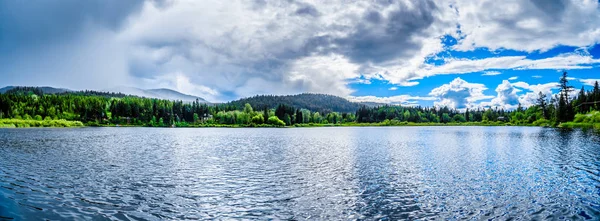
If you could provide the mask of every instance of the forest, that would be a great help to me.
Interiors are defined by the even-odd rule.
[[[588,127],[600,127],[600,114],[598,110],[600,102],[600,92],[597,81],[592,90],[587,91],[583,89],[575,95],[573,87],[569,86],[567,72],[564,72],[560,82],[560,92],[550,98],[540,92],[536,104],[527,108],[519,107],[511,111],[496,108],[478,109],[468,109],[463,112],[449,108],[419,107],[388,105],[366,106],[336,96],[316,94],[304,94],[288,96],[257,96],[221,104],[207,104],[199,101],[189,102],[175,101],[129,96],[124,94],[89,91],[46,93],[36,87],[15,87],[0,95],[0,127],[59,126],[137,126],[160,127],[268,127],[299,126],[359,126],[363,125],[382,126],[405,125],[514,125]]]

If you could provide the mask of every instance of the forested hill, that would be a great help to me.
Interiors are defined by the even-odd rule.
[[[62,88],[46,87],[28,87],[12,86],[8,86],[6,87],[0,88],[0,94],[10,92],[32,92],[36,93],[53,94],[69,92],[71,92],[71,90]]]
[[[121,93],[108,92],[92,91],[88,90],[82,91],[75,91],[67,89],[60,88],[46,87],[31,87],[13,86],[9,86],[0,89],[0,94],[26,95],[34,94],[40,96],[46,94],[65,95],[69,94],[71,95],[94,96],[98,96],[110,98],[121,98],[129,95]]]
[[[8,93],[15,94],[34,94],[38,95],[47,94],[67,94],[91,96],[97,96],[121,98],[127,96],[133,96],[168,100],[175,101],[181,101],[189,103],[191,102],[198,101],[202,103],[210,103],[203,98],[185,94],[177,91],[162,88],[158,89],[142,89],[130,87],[122,87],[110,89],[109,90],[97,91],[88,90],[78,91],[63,88],[43,87],[34,87],[12,86],[8,86],[0,89],[0,94]]]
[[[302,93],[304,94],[279,96],[273,95],[260,95],[241,99],[230,102],[227,104],[242,108],[247,103],[248,103],[257,110],[270,109],[275,107],[280,104],[291,106],[295,108],[303,108],[315,112],[325,113],[332,112],[344,112],[344,113],[357,111],[362,104],[349,101],[346,99],[341,97],[330,95],[322,94]]]

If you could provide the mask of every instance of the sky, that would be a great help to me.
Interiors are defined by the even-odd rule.
[[[337,0],[178,0],[131,1],[111,0],[69,0],[51,1],[36,0],[32,1],[0,1],[0,87],[11,85],[60,87],[78,90],[86,89],[103,90],[122,86],[144,88],[167,88],[202,97],[215,103],[262,94],[324,93],[344,97],[350,100],[406,105],[445,106],[460,109],[484,107],[514,108],[518,105],[528,106],[534,104],[539,92],[549,95],[557,93],[557,83],[563,71],[568,71],[570,84],[579,90],[582,86],[589,89],[600,76],[600,9],[598,0],[416,0],[412,1],[379,0],[359,1]]]

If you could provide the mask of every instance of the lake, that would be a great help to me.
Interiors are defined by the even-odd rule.
[[[128,128],[20,129],[0,129],[0,220],[82,219],[105,220],[225,219],[369,220],[426,219],[479,219],[498,218],[502,220],[511,218],[534,219],[600,219],[600,137],[592,132],[572,131],[532,127],[337,127],[332,128]]]

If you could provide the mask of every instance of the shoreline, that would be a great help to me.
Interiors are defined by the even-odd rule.
[[[119,127],[170,128],[303,128],[326,127],[409,127],[432,126],[509,126],[541,127],[554,128],[576,128],[600,130],[600,124],[573,122],[566,122],[558,125],[542,124],[513,124],[509,122],[475,122],[453,123],[425,123],[403,122],[396,122],[392,123],[388,122],[372,123],[358,123],[318,124],[311,123],[303,124],[297,124],[289,126],[278,126],[267,124],[261,124],[257,125],[253,124],[248,125],[228,124],[200,124],[172,126],[162,126],[132,125],[84,123],[79,121],[57,120],[33,120],[11,119],[0,119],[0,128],[70,128],[93,127]]]

